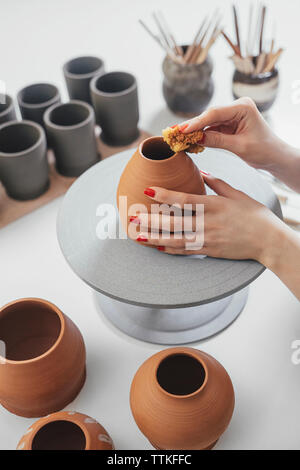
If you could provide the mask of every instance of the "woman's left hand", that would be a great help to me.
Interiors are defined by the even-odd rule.
[[[204,235],[203,226],[196,215],[173,215],[167,212],[162,214],[141,214],[131,218],[132,222],[139,225],[140,231],[135,240],[170,254],[182,255],[193,254],[207,255],[212,257],[234,259],[254,259],[264,264],[267,258],[272,255],[269,249],[275,249],[273,237],[274,227],[282,223],[270,210],[244,193],[235,189],[223,181],[215,178],[202,172],[205,182],[217,195],[193,195],[172,191],[157,187],[146,188],[145,192],[155,203],[178,206],[182,209],[185,204],[191,204],[194,211],[197,204],[204,204]],[[158,231],[170,226],[173,233],[160,233]],[[182,227],[190,227],[188,234]],[[199,247],[199,240],[203,241]]]

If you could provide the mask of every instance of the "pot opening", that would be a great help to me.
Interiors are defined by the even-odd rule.
[[[40,137],[40,132],[38,128],[32,125],[25,123],[21,122],[16,124],[15,123],[7,125],[0,130],[0,152],[9,153],[16,153],[24,151],[30,148],[37,143]]]
[[[71,126],[76,125],[84,121],[88,118],[89,114],[89,109],[85,106],[78,103],[66,103],[54,108],[50,113],[49,118],[52,123],[56,125],[63,126]]]
[[[32,450],[85,450],[86,444],[86,440],[85,435],[81,428],[76,424],[69,421],[60,420],[48,423],[37,432],[32,443]]]
[[[29,86],[22,90],[20,94],[20,97],[23,103],[30,104],[42,104],[51,100],[56,97],[57,93],[57,89],[54,85],[48,84],[36,84]]]
[[[61,329],[61,320],[57,313],[48,305],[42,302],[30,300],[25,300],[8,306],[1,311],[0,318],[0,339],[4,343],[6,351],[6,359],[16,361],[23,361],[32,359],[40,356],[52,347],[60,335]]]
[[[173,354],[163,360],[160,364],[157,370],[157,380],[160,386],[167,392],[174,395],[189,395],[200,389],[204,382],[206,374],[203,366],[199,360],[187,354]]]
[[[174,153],[169,146],[163,139],[162,137],[154,137],[152,138],[146,139],[143,143],[141,147],[141,152],[144,157],[153,160],[165,160],[173,156]]]
[[[8,109],[12,103],[12,100],[10,96],[6,95],[1,95],[5,98],[5,102],[4,103],[0,103],[0,114]]]
[[[134,76],[128,73],[124,72],[111,72],[104,75],[100,76],[96,82],[96,87],[100,92],[109,93],[119,93],[124,91],[130,88],[134,85],[135,81]]]
[[[92,73],[94,72],[103,66],[103,62],[101,59],[94,57],[79,57],[70,61],[66,64],[66,68],[67,72],[68,72],[75,75],[80,75]]]

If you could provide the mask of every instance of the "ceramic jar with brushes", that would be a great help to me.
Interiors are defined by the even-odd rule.
[[[261,112],[267,112],[271,107],[275,101],[278,93],[279,83],[279,73],[276,65],[283,51],[280,47],[276,52],[274,35],[269,47],[265,44],[264,37],[266,14],[267,10],[266,6],[259,6],[256,12],[253,6],[251,3],[249,12],[247,40],[244,49],[241,39],[237,10],[233,5],[233,11],[236,36],[236,44],[232,41],[226,33],[222,31],[223,36],[234,52],[234,54],[231,58],[235,67],[233,78],[232,92],[235,99],[241,98],[246,96],[252,98]]]
[[[191,44],[187,45],[178,45],[165,20],[160,16],[153,14],[156,25],[158,29],[159,35],[154,34],[143,21],[140,20],[141,25],[166,53],[162,67],[164,76],[163,85],[163,94],[166,102],[170,110],[176,114],[185,118],[189,118],[197,115],[206,109],[214,93],[214,86],[212,78],[213,64],[209,55],[209,51],[220,34],[220,17],[217,12],[210,18],[205,18],[202,22]]]

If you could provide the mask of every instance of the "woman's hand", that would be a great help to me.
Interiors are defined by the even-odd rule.
[[[185,204],[192,204],[192,209],[196,210],[196,204],[204,204],[204,238],[203,234],[203,223],[194,215],[187,216],[164,214],[157,215],[139,214],[136,218],[132,218],[132,222],[139,224],[141,232],[136,240],[148,245],[153,246],[166,253],[182,255],[191,254],[204,254],[212,257],[236,259],[254,259],[266,264],[267,258],[272,256],[270,248],[274,246],[274,227],[282,222],[267,208],[221,180],[217,179],[210,175],[203,174],[205,181],[218,195],[203,196],[180,193],[156,187],[149,188],[154,192],[152,199],[158,203],[183,208]],[[176,233],[157,233],[162,229],[169,228]],[[202,239],[203,247],[198,245]],[[189,232],[183,229],[189,226]]]
[[[271,171],[276,170],[282,163],[289,147],[275,135],[258,110],[254,102],[249,98],[241,98],[231,105],[223,107],[209,109],[199,116],[192,119],[181,124],[180,128],[183,133],[187,133],[205,129],[205,136],[203,142],[204,146],[229,150],[239,156],[250,165],[255,168],[259,168]]]

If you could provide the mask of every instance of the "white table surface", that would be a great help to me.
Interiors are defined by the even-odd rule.
[[[129,70],[137,76],[139,84],[141,127],[153,133],[159,133],[164,126],[178,122],[178,118],[166,110],[161,91],[161,62],[164,55],[137,23],[139,16],[151,23],[151,10],[161,8],[162,2],[155,0],[84,0],[0,0],[1,20],[1,79],[6,84],[7,92],[14,95],[24,85],[39,81],[49,81],[58,84],[64,99],[67,99],[61,68],[62,64],[71,57],[86,54],[94,54],[104,58],[107,70]],[[0,230],[0,305],[21,297],[38,296],[52,301],[74,320],[83,333],[86,342],[88,375],[85,387],[77,398],[68,408],[85,413],[99,420],[111,434],[117,449],[152,449],[135,424],[129,408],[129,391],[132,378],[139,365],[150,355],[160,350],[160,346],[143,343],[125,336],[106,323],[97,313],[89,288],[80,281],[67,265],[60,251],[56,237],[56,215],[62,199],[58,199]],[[230,427],[217,445],[217,449],[300,449],[300,410],[299,406],[300,368],[291,362],[292,342],[300,338],[300,312],[299,303],[282,283],[270,272],[266,272],[251,285],[250,297],[244,312],[232,326],[218,336],[194,345],[216,357],[227,369],[232,378],[236,393],[236,408]],[[300,146],[300,105],[293,101],[293,86],[300,77],[300,66],[296,36],[300,14],[300,2],[296,0],[273,0],[268,2],[277,20],[279,42],[286,50],[280,64],[281,80],[280,95],[270,114],[270,121],[278,133],[292,144]],[[230,1],[210,1],[207,7],[197,0],[163,0],[163,11],[167,14],[180,42],[190,41],[204,13],[218,4],[223,7],[228,31],[232,31]],[[215,63],[216,90],[212,104],[219,105],[230,102],[232,66],[228,58],[230,51],[224,41],[220,38],[212,52]],[[23,433],[33,420],[17,417],[0,408],[0,449],[14,449]],[[246,6],[247,1],[238,2],[240,8]]]

